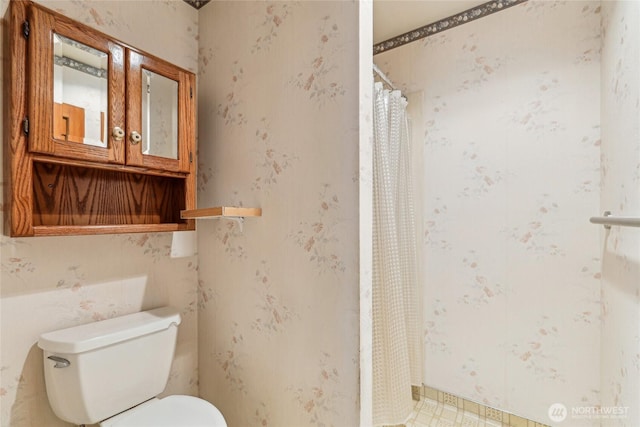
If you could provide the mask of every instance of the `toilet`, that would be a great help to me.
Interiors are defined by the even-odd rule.
[[[42,334],[37,344],[43,351],[46,388],[50,405],[58,418],[77,425],[98,424],[103,427],[136,427],[140,426],[169,427],[227,427],[225,419],[218,409],[210,403],[197,397],[182,395],[172,395],[161,398],[157,397],[164,389],[168,380],[176,343],[177,329],[181,321],[180,313],[169,306]]]

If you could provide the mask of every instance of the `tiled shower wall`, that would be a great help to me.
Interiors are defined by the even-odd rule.
[[[201,305],[199,312],[199,362],[201,395],[218,406],[231,426],[297,426],[314,425],[357,426],[359,386],[358,185],[358,2],[227,2],[212,2],[200,10],[199,135],[199,202],[201,206],[225,204],[263,207],[263,217],[246,219],[242,230],[234,221],[222,219],[198,222]]]
[[[601,229],[587,220],[600,212],[600,2],[531,0],[520,5],[373,57],[375,61],[408,96],[414,123],[414,139],[423,153],[422,183],[424,232],[422,237],[424,293],[425,384],[450,393],[544,423],[550,423],[547,412],[552,403],[562,403],[569,408],[600,404],[600,327]],[[597,419],[568,419],[562,425],[600,425]]]
[[[0,425],[13,427],[40,426],[54,427],[69,425],[54,417],[47,400],[42,369],[42,353],[36,346],[38,336],[43,332],[168,304],[177,307],[183,316],[174,363],[167,393],[197,394],[197,257],[170,259],[171,233],[27,238],[12,239],[5,236],[0,237],[1,284],[0,291]],[[195,9],[180,1],[154,1],[151,8],[147,2],[109,1],[40,1],[46,6],[192,71],[197,72],[197,48],[198,16]],[[0,13],[4,17],[9,1],[1,0]]]

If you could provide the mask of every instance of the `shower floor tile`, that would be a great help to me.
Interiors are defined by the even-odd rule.
[[[423,398],[416,403],[413,412],[409,419],[406,423],[406,427],[508,427],[507,423],[502,423],[498,421],[484,419],[473,413],[465,411],[459,408],[452,406],[427,398]]]

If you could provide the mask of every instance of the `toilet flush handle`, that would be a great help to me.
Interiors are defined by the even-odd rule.
[[[54,366],[54,368],[65,368],[69,366],[71,364],[69,360],[61,357],[55,356],[50,356],[47,358],[57,363]]]

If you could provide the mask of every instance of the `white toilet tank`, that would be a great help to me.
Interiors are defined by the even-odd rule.
[[[168,379],[174,353],[178,326],[181,320],[179,312],[170,306],[151,310],[47,333],[41,335],[37,345],[44,350],[44,369],[47,393],[51,407],[58,417],[74,424],[93,424],[119,413],[156,396],[164,390]]]

